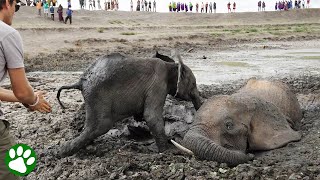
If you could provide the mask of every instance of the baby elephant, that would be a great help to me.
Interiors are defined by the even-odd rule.
[[[297,141],[301,139],[300,133],[291,128],[298,129],[302,116],[302,111],[295,95],[289,89],[286,85],[280,82],[273,82],[262,80],[250,79],[245,86],[236,93],[232,95],[223,95],[211,98],[204,103],[196,114],[195,119],[190,129],[184,137],[183,144],[187,149],[180,146],[178,148],[186,150],[201,159],[211,160],[219,162],[224,162],[232,166],[247,162],[253,158],[253,155],[246,154],[246,150],[269,150],[281,147],[292,141]]]
[[[164,123],[162,115],[163,109],[167,94],[186,100],[192,101],[196,109],[199,109],[201,102],[198,90],[196,84],[196,79],[190,68],[186,66],[178,55],[179,62],[175,63],[173,59],[162,60],[161,57],[169,57],[158,54],[153,58],[135,58],[122,55],[123,54],[115,53],[100,58],[84,72],[79,82],[70,86],[63,86],[58,90],[57,97],[61,106],[63,106],[59,99],[61,90],[66,89],[77,89],[81,90],[85,102],[86,118],[84,131],[78,137],[67,143],[61,148],[60,155],[63,157],[74,154],[78,150],[86,145],[97,137],[104,134],[110,130],[115,122],[131,116],[144,117],[147,124],[156,141],[156,143],[160,152],[166,150],[168,144],[164,129]]]

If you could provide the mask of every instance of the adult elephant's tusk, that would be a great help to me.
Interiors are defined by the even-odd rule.
[[[178,143],[171,139],[170,141],[172,142],[174,146],[175,146],[180,150],[184,152],[185,152],[190,155],[194,155],[194,153],[190,150],[186,148]]]

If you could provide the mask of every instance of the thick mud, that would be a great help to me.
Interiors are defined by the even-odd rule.
[[[218,14],[212,15],[180,13],[176,14],[135,12],[75,11],[72,25],[67,25],[38,16],[33,7],[25,7],[16,14],[13,26],[18,29],[24,42],[25,62],[28,77],[34,89],[47,91],[46,97],[53,107],[52,113],[48,114],[27,111],[20,103],[3,103],[2,107],[5,112],[5,117],[11,122],[11,133],[15,136],[18,143],[25,143],[34,148],[38,155],[37,168],[24,179],[38,179],[42,180],[59,179],[77,180],[82,179],[231,179],[296,179],[315,180],[320,179],[320,47],[319,9],[297,10],[284,12],[244,13]],[[62,110],[56,100],[57,89],[63,85],[75,83],[83,71],[99,56],[113,52],[120,52],[127,55],[141,57],[151,57],[157,50],[168,55],[174,47],[179,50],[185,63],[194,71],[201,95],[204,100],[214,95],[231,94],[244,85],[247,79],[253,77],[282,80],[292,87],[304,112],[301,129],[302,139],[298,142],[293,142],[284,147],[272,151],[254,152],[255,160],[233,167],[209,161],[202,161],[178,152],[158,153],[154,151],[155,143],[144,122],[136,122],[131,118],[119,122],[106,134],[98,138],[89,145],[72,156],[64,158],[58,158],[49,153],[81,133],[84,121],[83,98],[78,90],[64,90],[60,98],[68,109]],[[164,110],[164,118],[166,122],[166,133],[169,138],[181,139],[190,126],[195,110],[190,102],[180,102],[168,96]],[[7,81],[2,87],[11,88]]]

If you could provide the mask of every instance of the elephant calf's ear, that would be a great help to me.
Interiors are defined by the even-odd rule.
[[[177,50],[173,50],[171,53],[173,57],[177,59],[179,64],[184,65],[183,61],[180,54]]]
[[[252,118],[250,123],[249,146],[249,150],[269,150],[277,148],[284,146],[288,143],[293,141],[297,141],[301,139],[301,134],[291,129],[291,128],[287,120],[285,115],[283,115],[277,107],[270,103],[263,103],[257,109]]]
[[[168,56],[160,54],[160,52],[159,54],[157,50],[154,56],[152,57],[157,58],[158,58],[166,62],[173,63],[175,62],[173,59]]]

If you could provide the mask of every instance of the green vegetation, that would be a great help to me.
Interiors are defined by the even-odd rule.
[[[101,28],[97,28],[97,30],[99,33],[103,33],[104,31],[104,29],[100,27]]]
[[[239,33],[243,30],[239,29],[234,29],[236,30],[232,30],[232,32],[237,33]]]
[[[221,35],[217,33],[211,33],[211,36],[215,37],[219,37]]]
[[[121,35],[136,35],[136,33],[132,32],[122,32]]]
[[[309,54],[314,54],[318,55],[319,54],[320,56],[320,52],[291,52],[286,54],[300,54],[304,55]]]
[[[295,58],[294,56],[288,56],[280,55],[282,56],[276,55],[266,55],[262,57],[265,57],[263,58],[270,59],[294,59],[292,58],[296,59]]]
[[[258,32],[258,29],[252,28],[254,29],[250,29],[247,31],[252,32]]]
[[[257,39],[256,40],[267,38],[271,38],[270,35],[277,37],[283,36],[285,38],[304,36],[307,32],[309,36],[318,35],[320,32],[320,25],[318,24],[298,24],[282,25],[276,24],[274,25],[256,25],[258,26],[253,25],[247,26],[243,25],[233,26],[229,26],[217,27],[207,32],[209,36],[216,37],[222,37],[220,38],[229,37],[234,38],[235,36],[240,39],[244,38],[245,39],[247,35],[251,36],[251,35],[256,37]],[[265,40],[268,41],[269,39]]]
[[[225,61],[216,62],[218,63],[218,64],[227,66],[236,67],[249,67],[251,66],[247,63],[241,62]]]
[[[109,22],[111,24],[122,24],[124,23],[119,20],[114,20]]]
[[[302,59],[307,60],[320,60],[320,56],[303,56]]]
[[[268,32],[273,35],[278,36],[282,35],[282,33],[278,32]]]
[[[294,32],[308,32],[308,28],[304,27],[298,27],[300,28],[295,28]]]

